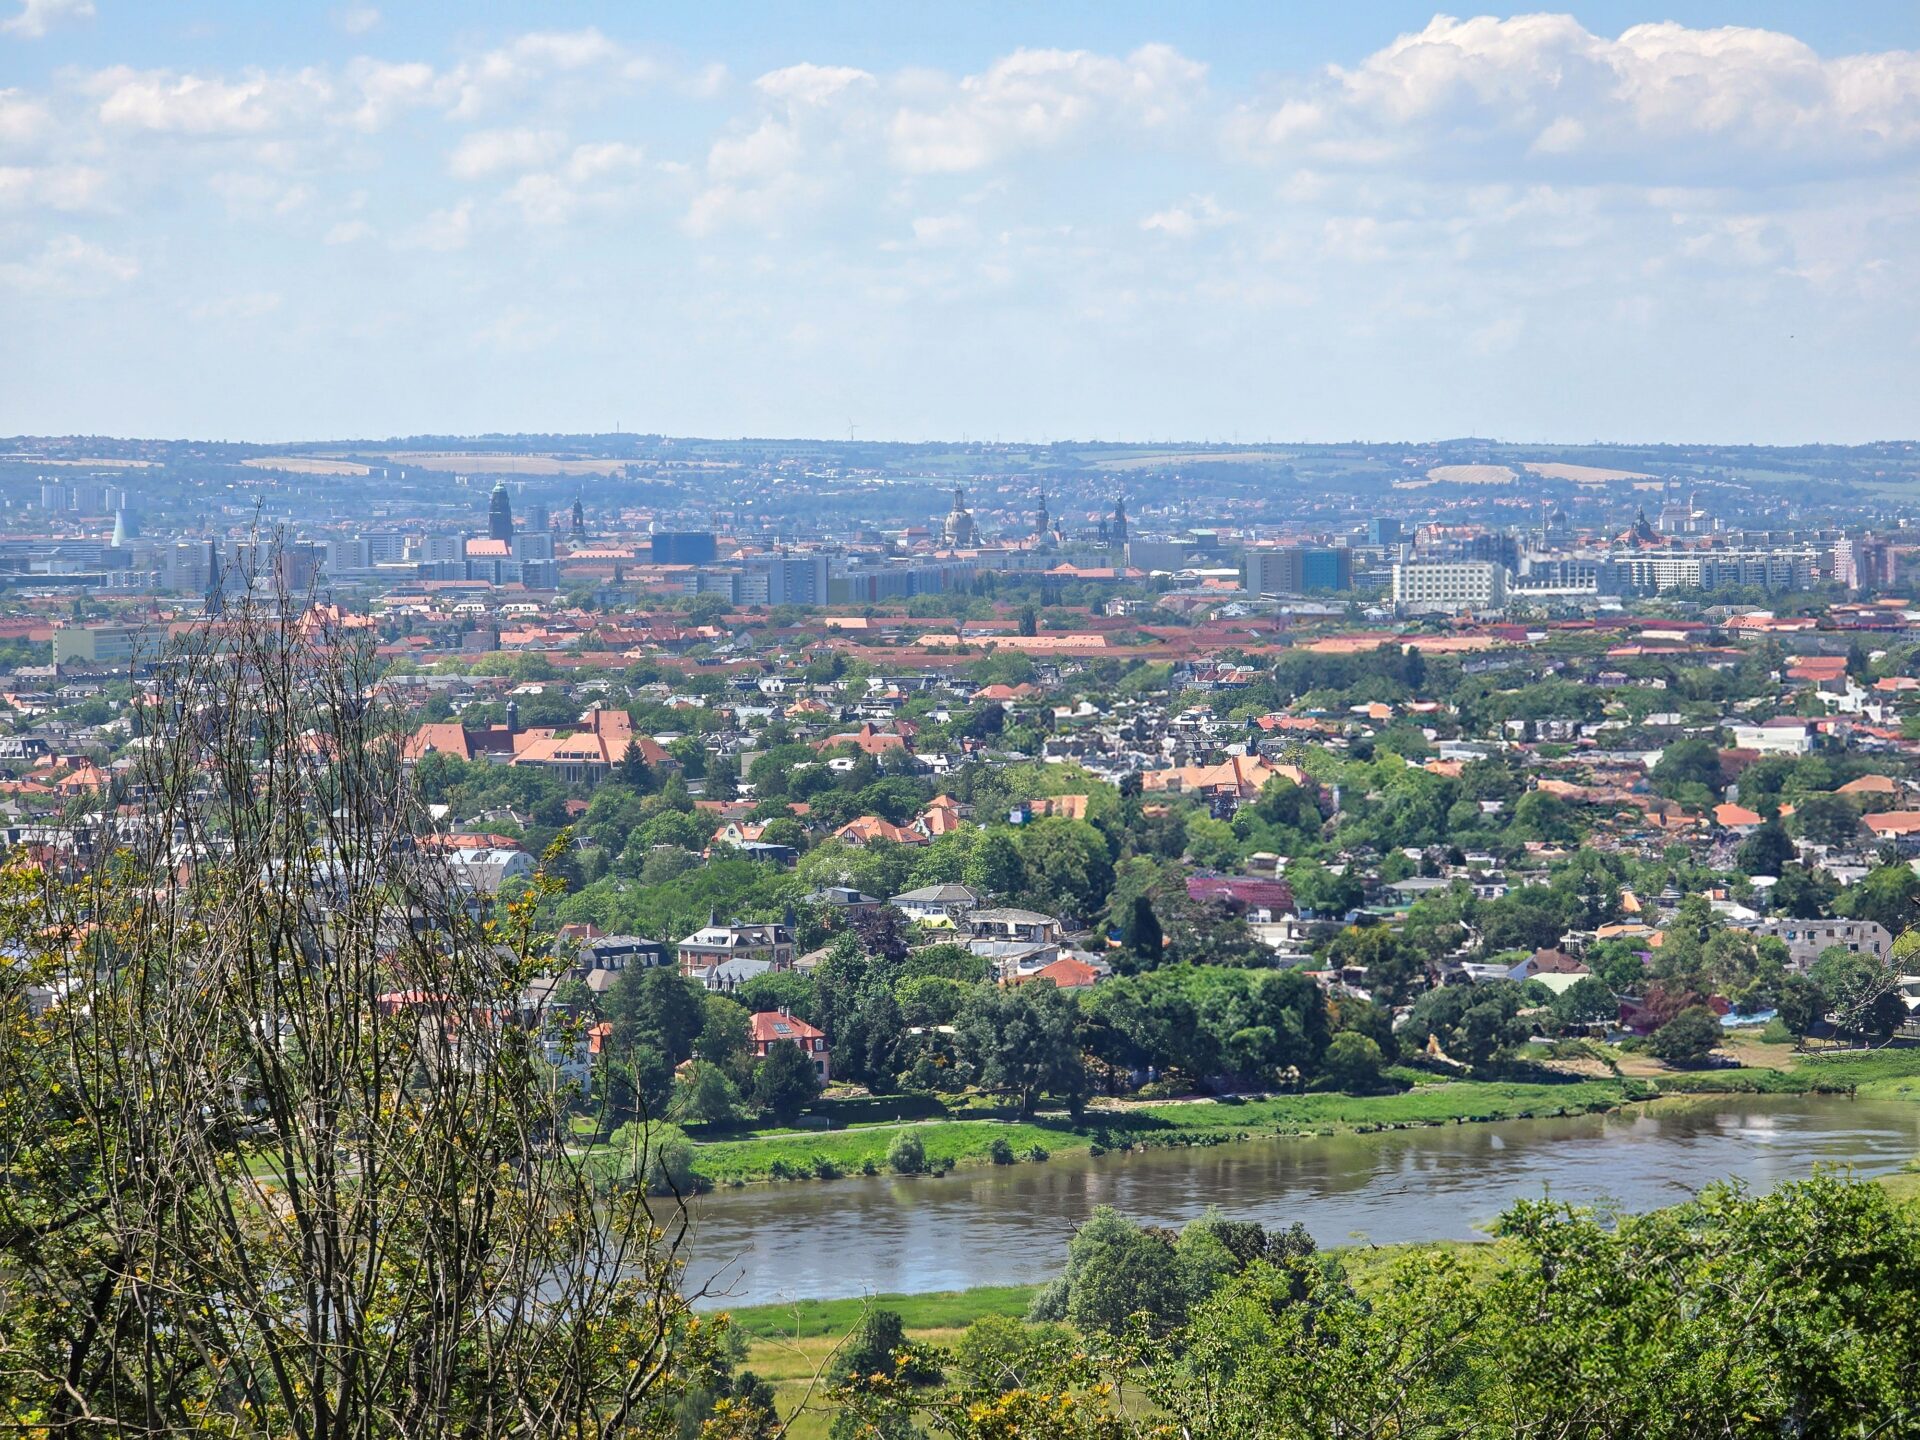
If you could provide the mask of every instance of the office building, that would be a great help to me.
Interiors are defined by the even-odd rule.
[[[1392,568],[1392,599],[1396,606],[1412,609],[1450,611],[1499,608],[1505,604],[1507,589],[1507,567],[1491,561],[1451,560],[1426,560],[1397,563]]]
[[[1246,551],[1243,559],[1242,580],[1244,588],[1256,595],[1294,595],[1351,590],[1353,583],[1352,552],[1348,549],[1321,547],[1289,547],[1280,549]]]
[[[148,662],[155,658],[159,642],[154,632],[141,627],[112,624],[76,625],[61,624],[54,627],[52,657],[55,665],[76,665],[99,668],[125,668],[137,655]]]

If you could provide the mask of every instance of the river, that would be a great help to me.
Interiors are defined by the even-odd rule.
[[[1715,1179],[1737,1176],[1759,1190],[1807,1174],[1818,1163],[1850,1165],[1861,1178],[1897,1170],[1920,1151],[1920,1104],[1828,1096],[1781,1096],[1665,1102],[1613,1114],[1434,1127],[1320,1138],[1255,1140],[1205,1148],[1153,1150],[958,1170],[944,1177],[895,1177],[796,1182],[720,1192],[697,1199],[689,1280],[715,1291],[702,1305],[734,1305],[1035,1282],[1059,1271],[1072,1230],[1097,1205],[1107,1204],[1140,1221],[1176,1226],[1210,1207],[1273,1226],[1302,1222],[1322,1245],[1473,1239],[1515,1198],[1541,1196],[1643,1211],[1680,1201]]]

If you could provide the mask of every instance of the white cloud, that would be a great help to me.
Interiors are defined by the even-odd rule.
[[[31,39],[43,38],[55,25],[72,20],[92,19],[95,14],[94,0],[20,0],[21,7],[18,13],[0,23],[0,32]]]
[[[449,157],[449,172],[457,178],[471,180],[509,171],[524,171],[544,165],[560,152],[566,138],[557,131],[517,128],[474,132],[464,137]]]
[[[791,169],[801,157],[802,149],[798,133],[790,126],[769,118],[751,132],[716,140],[709,150],[708,167],[711,174],[723,180],[772,177]]]
[[[404,248],[422,249],[445,253],[462,249],[470,242],[473,226],[473,206],[471,201],[463,201],[454,206],[435,211],[409,230],[400,242]]]
[[[379,130],[405,111],[434,102],[441,94],[441,80],[431,65],[421,62],[386,62],[364,57],[357,57],[348,64],[344,73],[345,85],[359,97],[359,104],[345,116],[348,123],[367,131]]]
[[[813,105],[823,104],[853,87],[870,88],[875,85],[875,77],[865,70],[842,66],[825,66],[808,63],[801,63],[765,73],[754,81],[755,88],[766,96],[782,102]]]
[[[345,33],[356,36],[368,33],[381,23],[381,12],[370,4],[355,4],[343,9],[338,16],[338,24]]]
[[[323,243],[330,246],[350,245],[373,238],[375,234],[374,228],[367,221],[355,219],[336,222],[324,234]]]
[[[977,226],[969,216],[956,214],[917,217],[911,222],[915,241],[922,246],[935,247],[961,244],[977,236]]]
[[[15,89],[0,90],[0,144],[12,148],[24,147],[44,135],[51,128],[51,115],[44,102]]]
[[[598,68],[628,79],[646,78],[650,67],[639,61],[597,29],[590,27],[578,31],[528,33],[457,67],[445,78],[453,116],[460,119],[474,119],[556,75],[575,75]]]
[[[1716,183],[1755,183],[1859,172],[1920,153],[1920,53],[1893,51],[1826,59],[1793,36],[1752,28],[1695,29],[1669,22],[1633,26],[1614,39],[1592,33],[1569,15],[1533,14],[1504,19],[1436,17],[1421,31],[1399,37],[1352,68],[1330,67],[1318,78],[1241,111],[1232,129],[1253,151],[1363,166],[1414,164],[1453,171],[1500,171],[1521,163],[1576,174],[1618,173],[1642,183],[1694,176]]]
[[[135,260],[67,233],[49,238],[32,257],[0,263],[0,285],[45,297],[95,297],[134,279],[141,269]]]
[[[635,170],[645,162],[645,152],[641,147],[623,142],[593,142],[576,146],[564,166],[565,177],[575,183],[583,183],[605,176]]]
[[[1140,228],[1145,231],[1162,233],[1177,239],[1188,239],[1204,230],[1218,228],[1232,223],[1240,217],[1220,206],[1212,194],[1194,196],[1182,203],[1151,214],[1140,222]]]
[[[681,79],[680,88],[686,94],[697,99],[712,99],[718,97],[728,86],[730,79],[730,71],[724,63],[714,62]]]
[[[68,212],[96,209],[106,178],[102,171],[86,166],[0,167],[0,209],[29,208]]]
[[[277,76],[250,69],[234,80],[162,70],[138,71],[122,65],[98,72],[87,81],[86,90],[99,97],[98,118],[112,128],[200,136],[240,135],[264,132],[325,101],[331,95],[331,84],[315,69]]]
[[[975,171],[1011,153],[1053,145],[1102,123],[1137,129],[1159,127],[1187,112],[1205,91],[1206,67],[1165,45],[1146,45],[1123,59],[1084,51],[1018,50],[992,64],[986,71],[960,79],[949,103],[931,109],[909,104],[894,114],[890,130],[894,163],[909,171],[927,173]]]

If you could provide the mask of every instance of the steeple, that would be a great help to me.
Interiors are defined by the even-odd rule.
[[[1050,528],[1050,518],[1047,495],[1043,484],[1039,492],[1038,502],[1035,513],[1035,536],[1042,539],[1046,537]]]
[[[1110,532],[1112,543],[1124,546],[1128,538],[1128,523],[1123,496],[1116,501]]]
[[[216,616],[223,613],[224,603],[224,578],[221,570],[218,540],[208,540],[208,586],[205,598],[204,610],[207,615]]]
[[[572,537],[576,542],[585,538],[585,528],[584,511],[581,497],[577,494],[573,503],[571,511],[571,521]]]

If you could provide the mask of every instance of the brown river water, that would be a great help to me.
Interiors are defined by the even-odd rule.
[[[1733,1177],[1760,1191],[1830,1164],[1865,1178],[1899,1169],[1920,1152],[1920,1104],[1829,1096],[1780,1096],[1665,1102],[1614,1114],[1448,1126],[1318,1138],[1254,1140],[1205,1148],[1155,1150],[957,1170],[944,1177],[892,1177],[793,1182],[718,1192],[695,1200],[690,1284],[709,1284],[708,1307],[1036,1282],[1059,1271],[1073,1227],[1103,1203],[1143,1222],[1176,1226],[1210,1207],[1272,1226],[1302,1222],[1323,1246],[1475,1238],[1515,1199],[1542,1196],[1639,1212],[1679,1202],[1714,1180]]]

